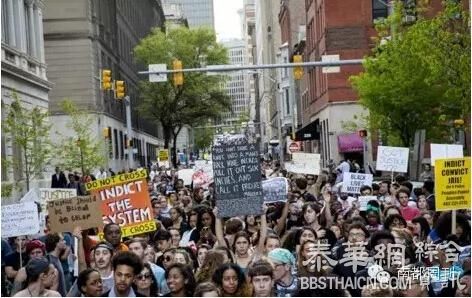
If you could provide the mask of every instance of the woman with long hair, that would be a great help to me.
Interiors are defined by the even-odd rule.
[[[192,270],[189,266],[183,264],[175,263],[170,266],[166,272],[165,275],[168,287],[171,292],[163,297],[192,297],[196,286],[195,279]]]
[[[209,250],[206,255],[203,262],[199,268],[196,275],[196,279],[198,284],[211,281],[213,275],[216,270],[223,264],[225,260],[224,255],[222,252],[214,250]]]
[[[152,271],[151,267],[149,263],[143,263],[143,269],[135,278],[133,283],[133,287],[134,291],[146,297],[155,297],[159,296],[158,289],[158,284],[156,279]]]
[[[430,232],[431,231],[429,225],[428,221],[425,218],[421,217],[416,217],[411,221],[411,225],[409,225],[409,229],[410,228],[413,235],[413,240],[416,242],[421,242],[425,243]]]
[[[245,273],[247,270],[247,268],[252,259],[252,253],[250,250],[250,243],[251,243],[249,235],[245,231],[241,231],[235,234],[235,240],[232,247],[232,250],[236,258],[236,262],[242,269]]]
[[[77,287],[83,297],[100,297],[103,293],[103,284],[99,270],[89,268],[81,272],[77,278]]]
[[[229,263],[222,265],[217,269],[213,275],[213,281],[220,289],[223,297],[233,296],[240,297],[248,297],[252,295],[252,292],[250,287],[246,281],[246,278],[242,269],[236,264]]]

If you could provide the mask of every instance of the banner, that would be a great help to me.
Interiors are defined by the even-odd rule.
[[[277,177],[266,180],[262,181],[262,185],[263,191],[264,202],[268,203],[280,201],[285,202],[287,201],[288,187],[288,180],[283,177]]]
[[[292,162],[286,162],[285,165],[286,170],[293,173],[304,174],[319,175],[320,171],[320,154],[306,153],[300,152],[296,152],[292,154]]]
[[[220,143],[213,147],[212,153],[214,178],[215,186],[216,202],[219,217],[229,217],[247,215],[262,215],[263,196],[261,180],[261,170],[259,160],[259,153],[255,144],[250,144],[243,140],[232,144],[230,139],[230,144]]]
[[[78,226],[84,230],[92,228],[99,228],[103,227],[103,222],[101,213],[99,212],[101,203],[98,197],[94,196],[84,196],[80,197],[70,198],[65,199],[53,200],[48,201],[47,206],[48,210],[50,227],[52,232],[73,232],[74,228]]]
[[[463,158],[463,145],[453,144],[431,144],[431,165],[435,167],[435,161],[438,159],[446,159],[459,158]]]
[[[38,208],[35,202],[24,202],[16,204],[8,205],[3,205],[1,208],[2,215],[1,224],[1,237],[5,238],[26,235],[32,235],[37,234],[40,230],[40,223],[39,219]]]
[[[155,231],[157,227],[154,220],[146,181],[147,173],[145,169],[111,177],[86,183],[86,188],[101,201],[101,207],[104,224],[113,223],[120,225],[122,232],[122,237],[127,237],[139,234]]]
[[[348,172],[344,172],[343,175],[343,180],[342,191],[343,193],[347,193],[360,194],[360,188],[365,185],[370,186],[372,186],[373,179],[373,175],[371,174],[352,173]]]
[[[383,171],[407,173],[409,154],[409,148],[398,147],[378,146],[376,168],[376,170]]]
[[[368,202],[371,201],[377,201],[377,197],[375,196],[359,196],[358,199],[359,207],[359,211],[365,211],[367,210]]]
[[[194,173],[194,170],[192,169],[183,169],[178,171],[178,178],[183,180],[185,186],[193,184],[192,183],[192,177]]]
[[[443,159],[435,161],[435,203],[436,211],[442,211],[464,209],[470,209],[471,199],[471,161],[469,156],[465,158],[451,159]]]

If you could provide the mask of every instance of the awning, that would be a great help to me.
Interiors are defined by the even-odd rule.
[[[319,140],[320,139],[319,126],[319,119],[317,119],[304,127],[296,131],[296,141]]]
[[[359,133],[349,133],[351,134],[338,135],[338,149],[340,153],[357,152],[362,152],[363,150],[363,142],[362,138],[357,134]]]

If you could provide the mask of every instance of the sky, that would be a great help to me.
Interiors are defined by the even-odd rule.
[[[239,9],[243,8],[243,0],[214,0],[214,4],[215,26],[218,41],[236,38],[241,38],[241,25],[240,18],[237,12]]]

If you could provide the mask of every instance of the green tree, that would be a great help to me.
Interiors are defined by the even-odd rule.
[[[193,72],[184,74],[184,82],[182,86],[174,86],[171,75],[166,83],[151,83],[143,80],[140,84],[142,100],[138,108],[144,117],[160,122],[163,128],[165,148],[169,148],[169,144],[173,140],[173,147],[176,147],[177,136],[184,125],[197,126],[217,117],[225,110],[229,110],[230,104],[229,98],[222,87],[225,79],[223,76],[209,76],[204,73]],[[183,27],[168,30],[167,35],[158,29],[153,30],[150,35],[141,40],[134,50],[135,57],[138,62],[145,65],[152,64],[166,64],[168,69],[172,69],[172,61],[176,59],[181,60],[184,68],[198,68],[204,63],[211,65],[224,64],[228,62],[227,50],[216,42],[216,37],[213,31],[205,28],[191,29]],[[173,151],[173,161],[177,160]]]
[[[413,25],[403,22],[405,11],[401,3],[397,1],[393,14],[384,22],[379,23],[377,27],[379,36],[372,56],[366,58],[364,65],[364,72],[351,78],[351,82],[360,95],[360,103],[369,109],[369,124],[372,129],[381,129],[383,133],[388,135],[390,143],[407,147],[412,145],[415,132],[419,129],[426,129],[428,140],[443,141],[448,138],[452,120],[459,118],[464,119],[470,112],[470,42],[469,13],[453,1],[446,1],[444,10],[433,18],[422,17],[422,12],[418,14],[418,19]],[[390,36],[389,41],[381,42],[386,36]]]
[[[83,174],[90,174],[90,171],[95,168],[105,166],[107,158],[105,142],[99,138],[92,136],[92,127],[93,123],[92,116],[88,115],[85,111],[81,110],[70,100],[65,100],[61,102],[61,108],[69,117],[67,127],[73,131],[73,135],[61,135],[61,139],[59,143],[56,147],[57,150],[56,155],[58,158],[57,165],[63,168],[72,170],[81,169]]]
[[[33,179],[41,178],[46,166],[49,162],[51,157],[51,146],[49,133],[51,126],[48,121],[48,114],[38,107],[34,107],[31,111],[22,107],[17,94],[13,93],[13,101],[9,107],[3,106],[8,110],[7,115],[2,122],[2,131],[11,138],[12,146],[19,148],[19,154],[15,154],[3,160],[7,168],[11,167],[16,171],[23,173],[26,184],[26,190],[30,191],[30,184]]]
[[[208,148],[209,148],[212,143],[214,136],[215,132],[214,128],[208,127],[203,127],[201,128],[196,128],[194,129],[195,133],[195,145],[196,149],[200,150],[204,150]]]

